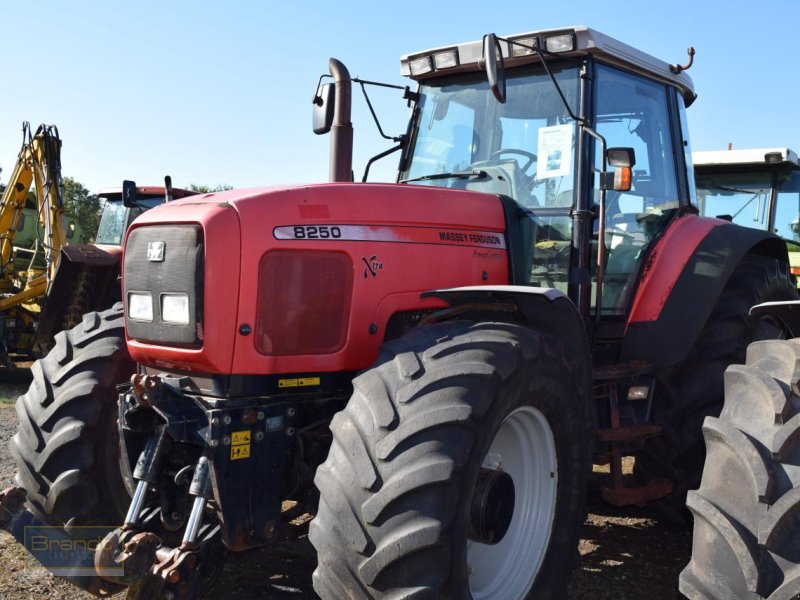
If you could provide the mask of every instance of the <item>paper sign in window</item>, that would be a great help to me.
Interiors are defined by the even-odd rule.
[[[538,132],[537,179],[543,179],[567,176],[572,172],[572,154],[574,128],[572,124],[541,127]]]

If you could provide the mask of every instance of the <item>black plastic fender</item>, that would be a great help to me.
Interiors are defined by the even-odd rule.
[[[554,336],[562,340],[566,351],[578,366],[578,372],[588,391],[592,388],[592,361],[589,341],[585,325],[575,305],[565,294],[555,289],[526,286],[501,285],[499,286],[471,286],[434,290],[423,293],[422,297],[434,297],[442,299],[454,307],[472,305],[466,317],[478,320],[487,320],[521,322],[534,329]]]
[[[76,291],[81,272],[87,269],[93,271],[93,281],[89,304],[84,312],[105,310],[120,300],[120,285],[118,279],[120,270],[121,250],[109,252],[93,244],[71,244],[61,248],[57,270],[48,288],[45,303],[38,320],[34,348],[43,353],[52,345],[53,337],[62,330],[65,313]]]

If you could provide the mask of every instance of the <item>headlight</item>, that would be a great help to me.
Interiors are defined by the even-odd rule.
[[[161,317],[164,322],[169,323],[185,325],[190,323],[189,299],[187,294],[182,294],[176,293],[174,294],[162,294],[161,299]]]
[[[153,307],[152,296],[150,292],[129,292],[128,297],[128,317],[133,320],[153,322]]]

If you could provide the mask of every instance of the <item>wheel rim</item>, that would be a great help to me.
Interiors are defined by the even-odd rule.
[[[545,417],[538,409],[527,406],[516,409],[502,423],[483,461],[483,467],[503,470],[511,476],[514,482],[515,502],[511,523],[507,532],[499,543],[492,545],[471,541],[467,542],[467,561],[470,590],[474,599],[497,598],[519,599],[524,597],[530,590],[542,564],[550,537],[555,510],[557,486],[557,464],[554,437]]]

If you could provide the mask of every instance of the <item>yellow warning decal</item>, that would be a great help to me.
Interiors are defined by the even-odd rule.
[[[250,457],[251,430],[243,430],[241,431],[232,432],[231,439],[231,452],[230,456],[231,460],[245,459]]]
[[[320,377],[307,377],[305,378],[279,379],[279,388],[301,387],[316,386],[320,386]]]
[[[243,431],[232,432],[232,445],[250,444],[251,439],[251,434],[250,430],[243,430]]]
[[[237,446],[231,446],[231,460],[245,459],[250,457],[250,444],[245,444]]]

